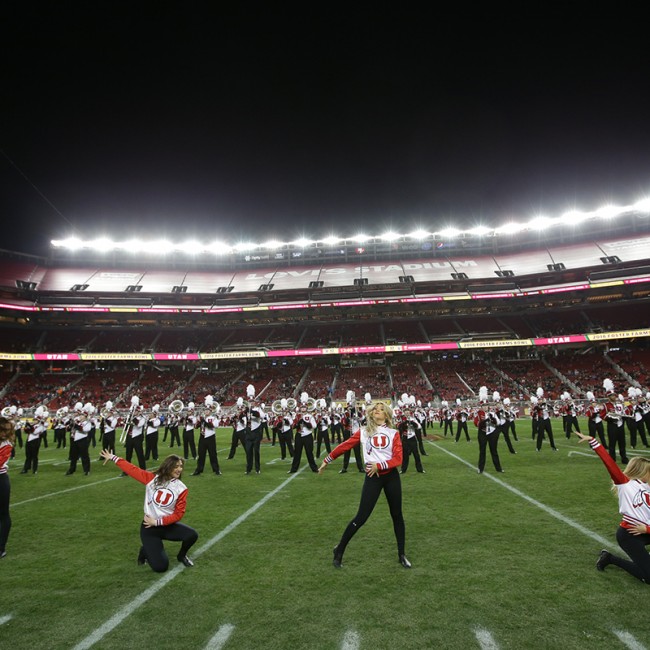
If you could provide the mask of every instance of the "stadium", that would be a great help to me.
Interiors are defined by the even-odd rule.
[[[646,647],[650,640],[637,608],[646,586],[620,571],[597,572],[593,567],[601,547],[615,551],[616,501],[609,492],[609,478],[593,452],[562,429],[563,399],[576,403],[584,433],[589,392],[605,402],[604,380],[610,379],[621,399],[650,390],[650,208],[640,203],[465,231],[380,233],[288,242],[54,241],[48,258],[5,250],[0,257],[0,354],[3,416],[21,410],[25,422],[46,409],[50,426],[79,403],[92,405],[99,421],[112,405],[125,427],[134,402],[165,415],[160,426],[160,457],[170,451],[165,416],[186,416],[190,402],[201,410],[208,395],[218,403],[221,425],[216,431],[221,475],[191,476],[196,460],[187,459],[184,478],[190,491],[186,520],[200,532],[192,569],[175,566],[161,577],[136,563],[141,492],[97,457],[101,445],[91,449],[91,470],[65,476],[69,457],[47,428],[48,447],[40,447],[38,472],[19,474],[26,449],[18,448],[11,463],[13,524],[8,556],[1,561],[0,642],[4,647],[105,648],[144,646],[202,648],[581,648]],[[412,470],[402,477],[410,571],[397,564],[389,516],[383,501],[351,545],[342,570],[332,568],[331,548],[354,511],[362,478],[355,470],[339,476],[340,460],[321,476],[301,470],[287,477],[291,458],[281,458],[275,437],[262,440],[260,473],[245,473],[243,448],[229,460],[233,415],[242,404],[261,406],[271,418],[306,393],[316,417],[373,399],[404,409],[409,398],[427,413],[422,475]],[[515,455],[501,445],[504,474],[477,471],[476,425],[469,419],[469,442],[442,431],[444,409],[478,408],[481,386],[516,408]],[[530,411],[539,388],[555,408],[552,420],[558,452],[534,446]],[[650,451],[640,444],[630,453],[648,456]],[[164,637],[159,626],[174,621]]]

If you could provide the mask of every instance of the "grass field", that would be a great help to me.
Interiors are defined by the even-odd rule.
[[[196,566],[188,570],[174,560],[179,545],[168,543],[172,569],[162,576],[136,564],[144,487],[131,478],[121,478],[113,463],[102,466],[94,452],[91,475],[66,476],[66,451],[41,448],[39,474],[20,475],[24,451],[10,464],[13,525],[6,558],[0,561],[0,649],[36,648],[283,649],[493,648],[570,648],[601,649],[650,647],[650,630],[644,612],[649,588],[614,566],[599,574],[593,565],[601,548],[617,549],[614,534],[620,518],[605,467],[589,448],[562,436],[560,422],[555,423],[557,454],[546,443],[539,454],[534,450],[528,421],[520,421],[516,455],[509,454],[503,441],[499,446],[505,474],[494,474],[489,457],[484,475],[475,472],[478,450],[474,429],[471,442],[426,441],[425,474],[416,473],[412,463],[403,481],[408,556],[414,567],[408,571],[399,566],[389,514],[384,499],[348,547],[342,570],[332,568],[332,549],[357,507],[363,475],[353,471],[341,476],[339,459],[320,477],[307,470],[288,476],[289,461],[280,461],[279,447],[262,444],[262,474],[244,475],[244,450],[227,462],[230,431],[218,430],[218,446],[223,475],[190,476],[195,462],[188,460],[184,479],[190,491],[185,521],[201,535],[191,554]]]

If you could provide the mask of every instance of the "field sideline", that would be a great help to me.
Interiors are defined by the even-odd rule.
[[[607,472],[590,448],[563,437],[559,421],[554,424],[558,453],[546,444],[536,453],[527,420],[519,421],[515,456],[500,442],[499,449],[505,474],[494,474],[489,457],[484,475],[476,474],[478,450],[475,430],[470,426],[471,441],[427,440],[423,476],[412,465],[402,478],[410,571],[399,566],[390,519],[384,499],[348,548],[341,571],[331,567],[331,550],[357,507],[362,475],[352,470],[341,476],[339,459],[320,477],[307,470],[288,476],[289,460],[279,460],[279,446],[262,445],[262,474],[244,476],[244,450],[227,462],[230,430],[218,430],[219,458],[223,475],[191,476],[195,461],[188,461],[183,479],[190,489],[186,521],[201,534],[192,554],[196,566],[188,570],[174,560],[178,545],[169,543],[170,571],[161,575],[136,565],[144,486],[121,476],[113,464],[101,465],[94,449],[91,475],[64,476],[67,466],[65,450],[41,449],[39,475],[21,475],[23,451],[10,464],[13,525],[5,559],[0,562],[0,648],[234,648],[346,648],[493,648],[650,648],[650,634],[641,608],[648,588],[614,566],[599,574],[593,566],[600,548],[617,549],[614,535],[619,519]],[[171,451],[163,443],[161,457]]]

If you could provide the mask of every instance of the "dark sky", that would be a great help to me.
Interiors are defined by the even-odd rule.
[[[649,49],[642,6],[596,2],[484,3],[485,9],[466,2],[424,11],[331,3],[303,3],[310,8],[297,12],[281,3],[228,3],[146,3],[142,2],[6,3],[0,13],[3,69],[0,123],[0,212],[5,228],[3,248],[42,253],[50,238],[107,234],[119,239],[139,234],[228,239],[311,236],[354,235],[360,228],[378,234],[390,226],[398,230],[490,223],[533,216],[539,209],[554,215],[569,207],[594,208],[607,201],[630,203],[650,191]]]

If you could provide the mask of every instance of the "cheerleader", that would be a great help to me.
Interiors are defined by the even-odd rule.
[[[8,464],[15,442],[15,433],[13,423],[8,419],[4,417],[0,417],[0,560],[6,556],[6,546],[11,526],[11,520],[9,508],[10,498],[10,483],[8,473]]]
[[[197,532],[192,528],[180,522],[185,513],[188,489],[180,479],[184,464],[183,459],[176,455],[169,455],[155,472],[140,469],[106,450],[101,450],[101,456],[105,463],[111,459],[122,471],[146,486],[143,520],[140,529],[141,546],[137,561],[139,565],[149,564],[154,572],[166,572],[170,563],[163,545],[163,540],[182,542],[176,559],[186,567],[192,567],[193,563],[187,554],[198,538]]]
[[[618,566],[646,584],[650,584],[650,555],[646,548],[650,543],[650,501],[647,497],[650,493],[650,459],[633,457],[622,472],[605,449],[595,438],[576,432],[580,442],[587,441],[604,463],[613,481],[619,502],[619,511],[622,516],[622,520],[616,532],[616,538],[619,545],[631,559],[629,560],[617,556],[603,549],[596,563],[596,568],[601,572],[610,564]]]
[[[357,422],[350,438],[336,447],[324,460],[318,471],[322,473],[329,463],[350,449],[361,445],[364,456],[366,475],[362,489],[359,509],[344,531],[340,541],[334,549],[333,566],[341,569],[343,556],[348,543],[370,516],[382,491],[386,494],[397,544],[398,559],[403,568],[411,568],[411,564],[405,555],[405,525],[402,510],[402,494],[401,481],[398,469],[402,463],[402,446],[400,432],[393,426],[393,412],[389,406],[381,402],[375,402],[367,411],[367,421],[364,427],[360,429]]]

